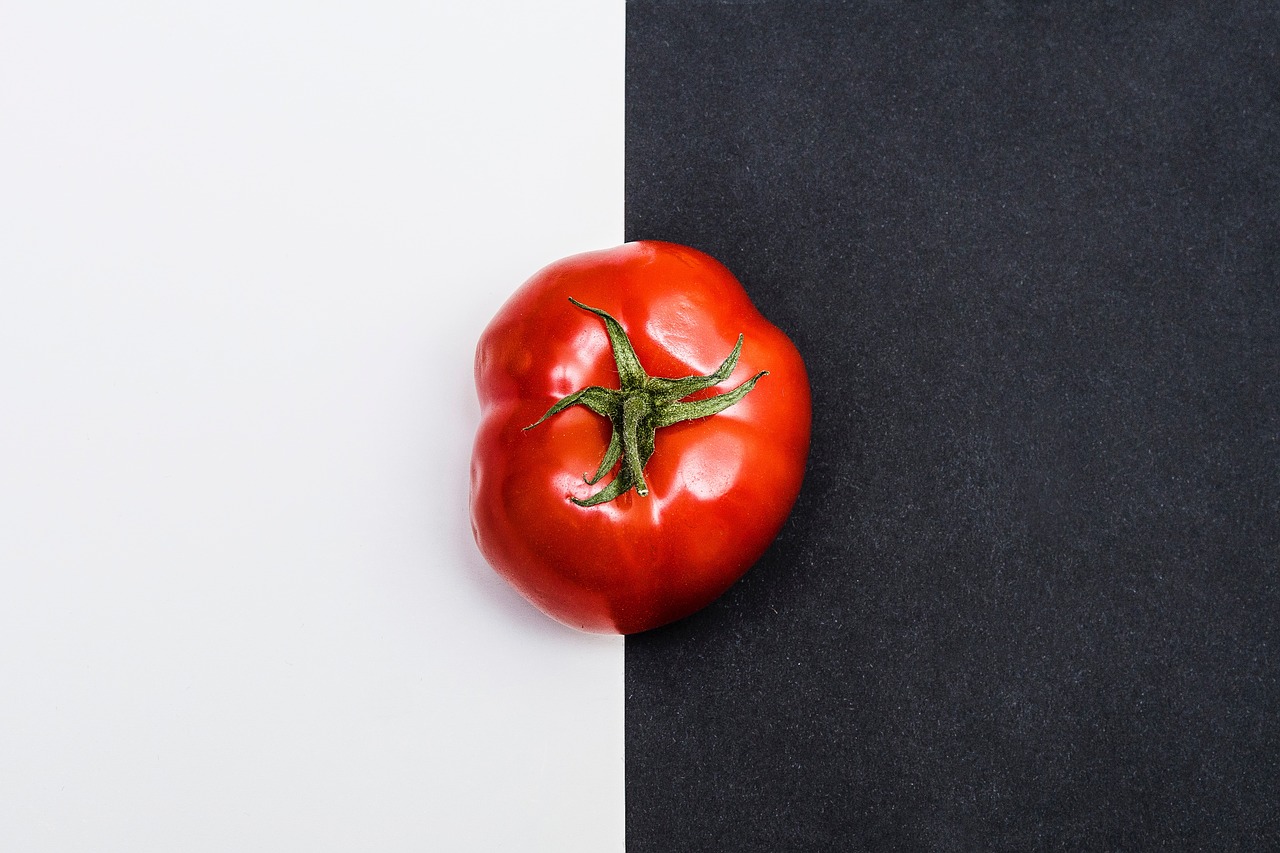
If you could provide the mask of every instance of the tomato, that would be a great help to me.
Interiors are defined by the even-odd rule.
[[[475,540],[487,561],[534,605],[564,624],[587,631],[625,634],[648,630],[687,616],[715,600],[756,562],[775,538],[798,496],[808,451],[811,416],[809,384],[802,358],[789,338],[761,315],[732,274],[720,263],[699,251],[667,242],[638,242],[567,258],[544,268],[515,292],[485,329],[477,347],[474,372],[482,410],[472,458],[470,509]]]

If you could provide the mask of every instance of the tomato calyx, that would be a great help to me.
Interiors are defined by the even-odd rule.
[[[538,421],[523,429],[532,429],[570,406],[580,405],[612,421],[612,434],[603,458],[594,475],[584,475],[585,482],[594,486],[621,462],[616,476],[599,491],[584,500],[570,496],[571,502],[582,507],[591,507],[614,500],[633,488],[641,497],[649,494],[642,470],[654,452],[656,430],[673,424],[712,416],[739,402],[768,371],[762,371],[731,390],[715,396],[696,400],[683,400],[688,396],[718,385],[730,376],[739,358],[744,340],[740,334],[733,350],[715,371],[707,375],[672,378],[650,377],[641,365],[627,334],[617,320],[603,310],[591,307],[570,298],[572,305],[597,315],[604,323],[620,378],[620,389],[589,386],[558,400]]]

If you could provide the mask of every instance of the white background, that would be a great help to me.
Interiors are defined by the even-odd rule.
[[[7,3],[0,18],[0,844],[10,851],[271,850],[609,851],[623,848],[622,639],[577,634],[544,618],[505,587],[473,549],[466,512],[468,455],[478,413],[470,374],[475,338],[516,285],[557,257],[622,241],[623,0],[341,3],[231,2]]]

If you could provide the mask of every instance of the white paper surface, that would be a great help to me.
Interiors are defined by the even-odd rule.
[[[0,31],[0,805],[3,848],[22,851],[271,850],[609,851],[623,849],[623,641],[578,634],[547,620],[511,592],[474,551],[466,511],[468,454],[478,412],[470,373],[475,338],[511,290],[548,261],[622,241],[623,13],[622,0],[537,3],[30,3],[6,4]]]

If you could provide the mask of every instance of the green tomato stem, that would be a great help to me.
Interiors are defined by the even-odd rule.
[[[599,316],[604,323],[620,378],[619,390],[590,385],[557,401],[538,421],[523,429],[532,429],[570,406],[581,405],[611,421],[612,427],[610,442],[594,475],[584,477],[585,482],[593,486],[618,465],[618,471],[613,480],[587,499],[569,498],[583,508],[610,502],[633,488],[642,498],[650,493],[642,471],[654,452],[656,430],[681,422],[713,416],[739,402],[768,371],[762,371],[728,392],[690,402],[683,398],[719,384],[730,376],[739,358],[745,339],[740,335],[734,349],[715,371],[705,376],[692,376],[676,379],[650,377],[642,367],[626,332],[614,318],[602,310],[585,305],[571,298],[571,304]]]

